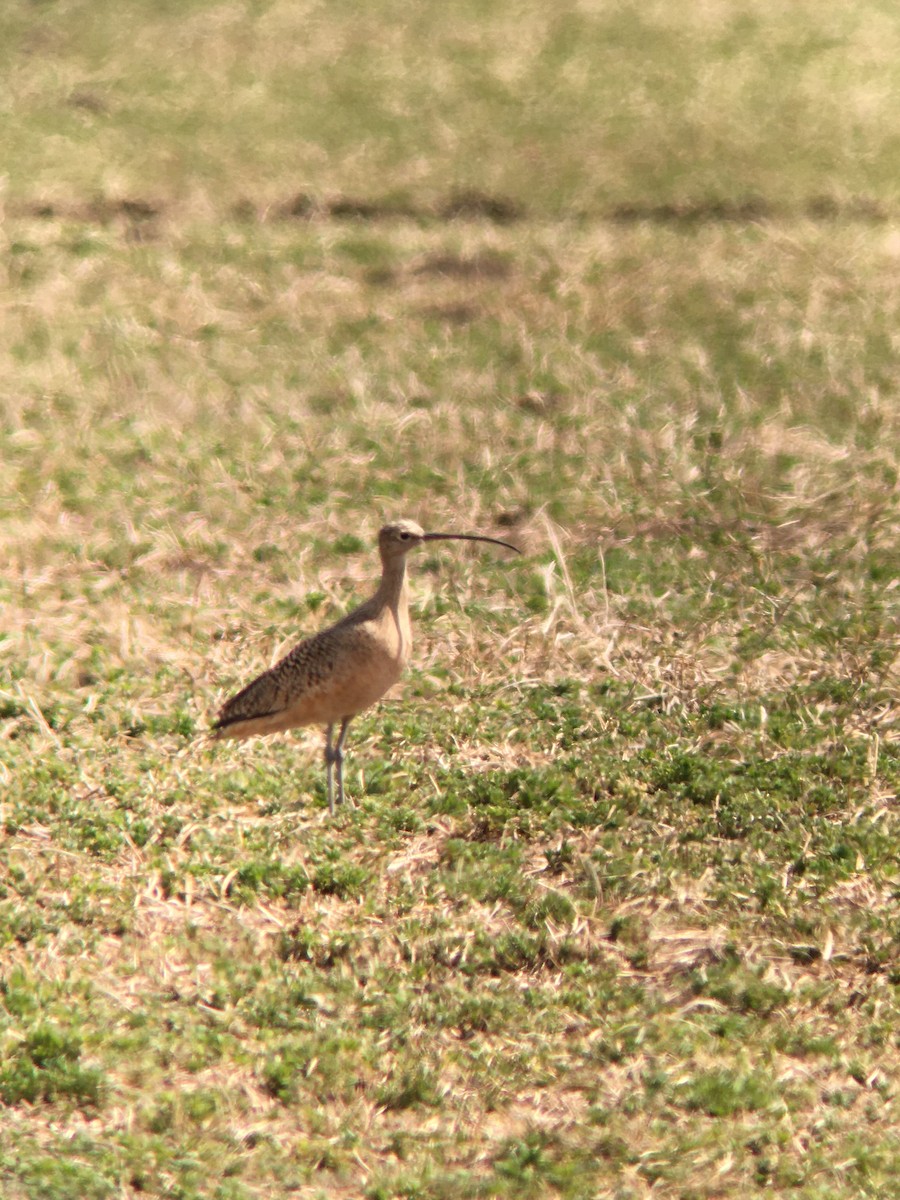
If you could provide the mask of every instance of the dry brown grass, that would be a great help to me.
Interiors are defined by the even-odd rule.
[[[359,185],[372,164],[365,156],[292,217],[283,202],[299,190],[293,169],[266,178],[235,217],[233,193],[153,197],[152,211],[38,181],[27,206],[10,205],[9,301],[3,327],[0,703],[0,1087],[5,1091],[0,1177],[10,1197],[347,1195],[725,1197],[757,1189],[809,1198],[892,1195],[896,1173],[896,759],[897,245],[890,227],[840,208],[824,220],[698,220],[682,207],[644,220],[510,221],[472,194],[450,220],[451,187],[434,188],[405,215]],[[222,693],[364,594],[376,570],[372,538],[383,518],[401,514],[433,527],[501,531],[527,554],[515,566],[461,548],[415,561],[416,665],[394,699],[358,724],[349,772],[360,807],[332,824],[324,818],[318,733],[213,750],[201,736]],[[70,1071],[28,1059],[29,1038],[46,1026],[81,1039],[72,1061],[102,1074],[100,1099],[87,1101]],[[540,42],[552,18],[535,10],[496,73],[512,78],[529,36]],[[234,64],[241,16],[227,3],[215,11],[218,53]],[[685,24],[728,25],[727,5],[703,5]],[[292,31],[302,11],[269,6],[268,30]],[[51,1098],[15,1094],[33,1075],[61,1089]],[[180,35],[192,46],[203,22],[194,11]],[[353,216],[336,208],[356,196],[371,204]],[[855,70],[869,35],[855,24]],[[348,23],[327,44],[357,44]],[[65,1178],[52,1164],[71,1161],[84,1173]]]

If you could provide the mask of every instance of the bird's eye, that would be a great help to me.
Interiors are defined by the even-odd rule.
[[[403,531],[404,532],[400,532],[399,536],[401,540],[409,540],[411,535],[407,532]]]

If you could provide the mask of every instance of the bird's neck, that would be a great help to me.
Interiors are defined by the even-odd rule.
[[[387,639],[386,645],[402,670],[408,660],[411,648],[412,636],[409,616],[408,591],[405,555],[383,563],[382,579],[374,598],[374,616],[381,626]]]
[[[397,615],[406,614],[408,610],[408,587],[406,571],[406,556],[387,561],[383,565],[383,571],[381,581],[375,598],[379,608],[389,608]]]

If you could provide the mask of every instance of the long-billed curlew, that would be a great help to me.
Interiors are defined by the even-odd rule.
[[[378,541],[383,573],[375,595],[333,625],[299,643],[281,660],[225,703],[212,726],[215,738],[241,738],[272,733],[310,724],[326,725],[325,755],[329,812],[334,813],[333,768],[337,768],[338,805],[343,804],[343,745],[350,719],[381,698],[399,678],[408,661],[411,647],[406,555],[414,547],[430,540],[464,540],[488,542],[519,552],[516,547],[497,539],[472,534],[426,533],[413,521],[401,520],[380,529]],[[337,741],[333,742],[334,725],[340,723]]]

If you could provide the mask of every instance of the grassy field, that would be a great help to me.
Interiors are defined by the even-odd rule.
[[[900,159],[896,131],[900,19],[891,5],[719,0],[696,4],[375,3],[9,0],[1,16],[4,307],[0,347],[0,1186],[3,1200],[249,1200],[288,1197],[742,1200],[755,1193],[809,1200],[894,1199],[900,1167],[900,869],[897,861],[900,392]],[[356,804],[328,820],[319,729],[242,745],[212,744],[203,735],[223,696],[364,595],[378,572],[373,539],[383,519],[509,538],[524,557],[448,542],[411,560],[417,643],[405,684],[352,726],[345,781]]]

